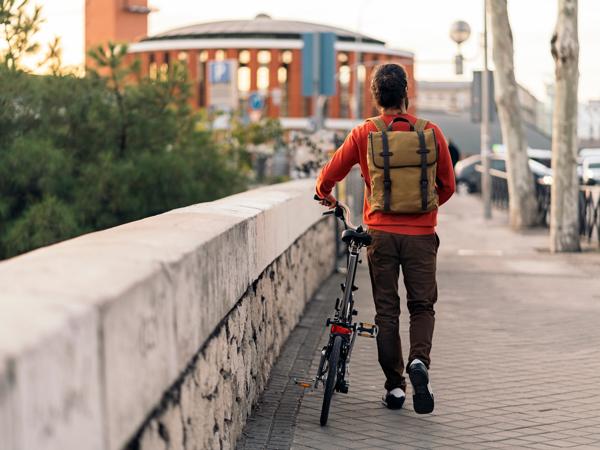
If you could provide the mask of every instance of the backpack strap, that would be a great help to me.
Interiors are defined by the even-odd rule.
[[[384,178],[383,182],[384,186],[384,211],[390,211],[391,195],[391,188],[392,182],[390,176],[390,157],[388,136],[387,135],[388,127],[381,117],[373,117],[366,119],[367,122],[371,122],[375,125],[382,136],[382,153],[380,154],[383,158],[384,164]]]
[[[414,125],[415,132],[416,131],[424,131],[426,126],[428,123],[428,121],[423,119],[418,118]]]
[[[391,155],[389,151],[389,145],[387,133],[385,129],[381,132],[382,140],[382,153],[380,154],[383,158],[384,164],[384,178],[383,182],[384,188],[384,211],[389,213],[390,209],[391,197],[391,192],[392,182],[390,176],[390,162],[389,160]]]
[[[377,130],[381,132],[386,130],[387,128],[386,124],[385,123],[381,117],[374,117],[366,119],[367,122],[371,122],[372,123],[376,126]]]
[[[417,119],[414,126],[416,132],[418,136],[419,144],[419,148],[418,152],[421,157],[420,163],[421,169],[420,187],[421,193],[421,209],[426,212],[428,204],[428,185],[429,183],[427,175],[427,155],[429,151],[426,146],[424,131],[428,121],[421,119]]]

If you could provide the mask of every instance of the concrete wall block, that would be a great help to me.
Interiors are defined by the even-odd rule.
[[[148,415],[148,411],[156,405],[165,390],[178,375],[175,360],[175,343],[173,323],[173,304],[170,295],[170,281],[163,273],[135,286],[116,301],[103,305],[102,312],[103,351],[102,353],[105,402],[110,449],[119,449],[135,429]]]
[[[104,449],[102,416],[98,359],[98,319],[95,311],[88,310],[66,321],[56,333],[46,336],[43,347],[33,346],[18,354],[10,352],[4,354],[3,369],[0,375],[0,448],[8,450],[52,449],[58,450],[74,448]]]
[[[159,427],[154,423],[163,424],[163,435],[181,435],[179,427],[183,424],[183,435],[188,448],[233,448],[242,431],[245,421],[265,386],[272,366],[290,332],[296,324],[308,299],[331,271],[335,245],[330,221],[322,221],[313,226],[278,258],[263,271],[230,312],[218,332],[214,333],[203,349],[197,356],[185,379],[170,391],[167,399],[177,399],[182,419],[174,422],[168,418],[173,414],[171,406],[156,411],[151,421],[141,429],[137,437],[131,444],[131,448],[153,449]],[[169,430],[169,423],[173,423],[174,431]],[[307,254],[313,254],[315,258],[308,258]]]

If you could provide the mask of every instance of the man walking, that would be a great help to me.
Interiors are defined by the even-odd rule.
[[[405,401],[406,384],[399,332],[400,301],[398,293],[399,272],[401,267],[407,294],[407,303],[410,316],[410,347],[407,370],[413,389],[413,402],[415,411],[422,414],[433,412],[434,404],[428,373],[434,325],[434,305],[437,299],[436,260],[439,238],[435,232],[437,208],[451,197],[455,189],[454,173],[447,142],[438,126],[407,113],[408,103],[408,88],[406,72],[402,66],[395,64],[378,66],[372,78],[371,93],[382,114],[354,128],[332,158],[323,168],[317,180],[316,191],[323,204],[332,207],[336,201],[331,192],[337,182],[341,181],[355,164],[359,164],[366,185],[363,213],[363,220],[374,240],[367,249],[369,268],[376,311],[375,321],[379,328],[377,339],[378,359],[386,378],[383,402],[390,409],[400,409]]]

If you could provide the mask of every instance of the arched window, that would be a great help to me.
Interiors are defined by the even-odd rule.
[[[251,84],[251,71],[248,65],[252,56],[248,50],[241,50],[238,54],[238,64],[237,79],[238,89],[240,96],[240,101],[242,102],[247,96],[250,90]],[[244,105],[240,104],[241,108]]]
[[[206,82],[207,74],[207,70],[208,52],[205,50],[199,52],[198,57],[198,107],[206,107],[206,92],[207,86]]]
[[[279,112],[281,116],[288,116],[288,65],[282,62],[278,68],[277,73],[277,84],[280,92],[279,107]],[[281,59],[283,60],[283,56]]]
[[[357,77],[359,89],[358,90],[358,109],[356,118],[360,118],[363,114],[364,106],[365,86],[366,74],[366,68],[364,64],[360,64],[357,68]]]
[[[350,118],[350,89],[351,71],[350,67],[347,63],[347,58],[345,63],[339,66],[338,78],[339,84],[340,112],[340,118]]]
[[[271,52],[267,50],[260,50],[257,55],[257,61],[259,65],[256,76],[257,78],[257,88],[263,91],[268,89],[270,85],[269,74],[269,64],[271,61]]]
[[[238,80],[238,89],[243,98],[250,91],[251,83],[251,71],[249,67],[245,66],[242,66],[238,68],[237,76]]]
[[[149,55],[149,62],[148,77],[151,79],[156,79],[158,74],[158,69],[155,56],[153,53]]]

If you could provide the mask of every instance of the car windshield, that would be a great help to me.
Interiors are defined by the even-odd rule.
[[[590,163],[588,167],[590,169],[600,169],[600,162],[593,162],[595,163]]]

